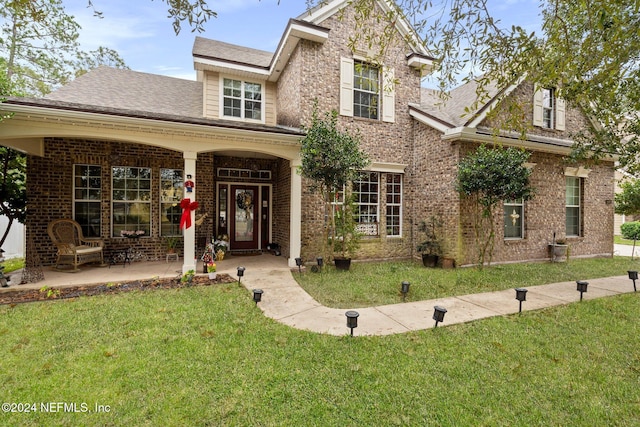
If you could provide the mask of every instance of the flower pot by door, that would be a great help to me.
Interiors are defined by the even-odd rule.
[[[335,258],[334,261],[336,268],[337,269],[346,271],[350,269],[351,258]]]
[[[214,280],[217,278],[217,273],[215,272],[212,272],[208,273],[208,275],[209,279]]]

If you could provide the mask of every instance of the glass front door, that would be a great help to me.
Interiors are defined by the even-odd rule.
[[[255,186],[231,185],[230,222],[230,239],[231,249],[258,249],[259,225],[259,187]]]

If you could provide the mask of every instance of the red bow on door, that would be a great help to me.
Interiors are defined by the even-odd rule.
[[[180,205],[183,210],[180,222],[180,229],[184,228],[188,228],[192,226],[191,217],[191,212],[197,209],[199,205],[197,201],[191,202],[189,198],[186,198],[181,201]]]

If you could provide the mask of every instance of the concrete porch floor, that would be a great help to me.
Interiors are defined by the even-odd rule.
[[[112,282],[117,283],[126,281],[151,279],[155,277],[164,278],[181,276],[183,261],[181,257],[178,261],[173,260],[165,261],[142,261],[103,267],[94,265],[82,265],[77,273],[58,271],[49,266],[42,267],[45,279],[36,283],[20,284],[21,278],[20,272],[9,273],[11,279],[7,288],[0,288],[0,292],[10,292],[16,290],[39,289],[45,286],[54,288],[107,283]],[[228,274],[233,277],[237,277],[237,267],[242,266],[246,268],[245,277],[249,277],[258,270],[277,268],[287,269],[287,257],[278,257],[268,254],[240,256],[227,255],[224,260],[216,262],[217,268],[217,273]],[[202,274],[203,268],[202,261],[198,261],[197,265],[196,274]]]

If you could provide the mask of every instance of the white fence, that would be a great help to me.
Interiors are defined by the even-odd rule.
[[[5,252],[3,257],[7,258],[24,257],[25,241],[25,234],[24,225],[16,221],[14,221],[12,225],[8,236],[2,248]],[[5,216],[0,216],[0,237],[4,234],[9,222]]]

